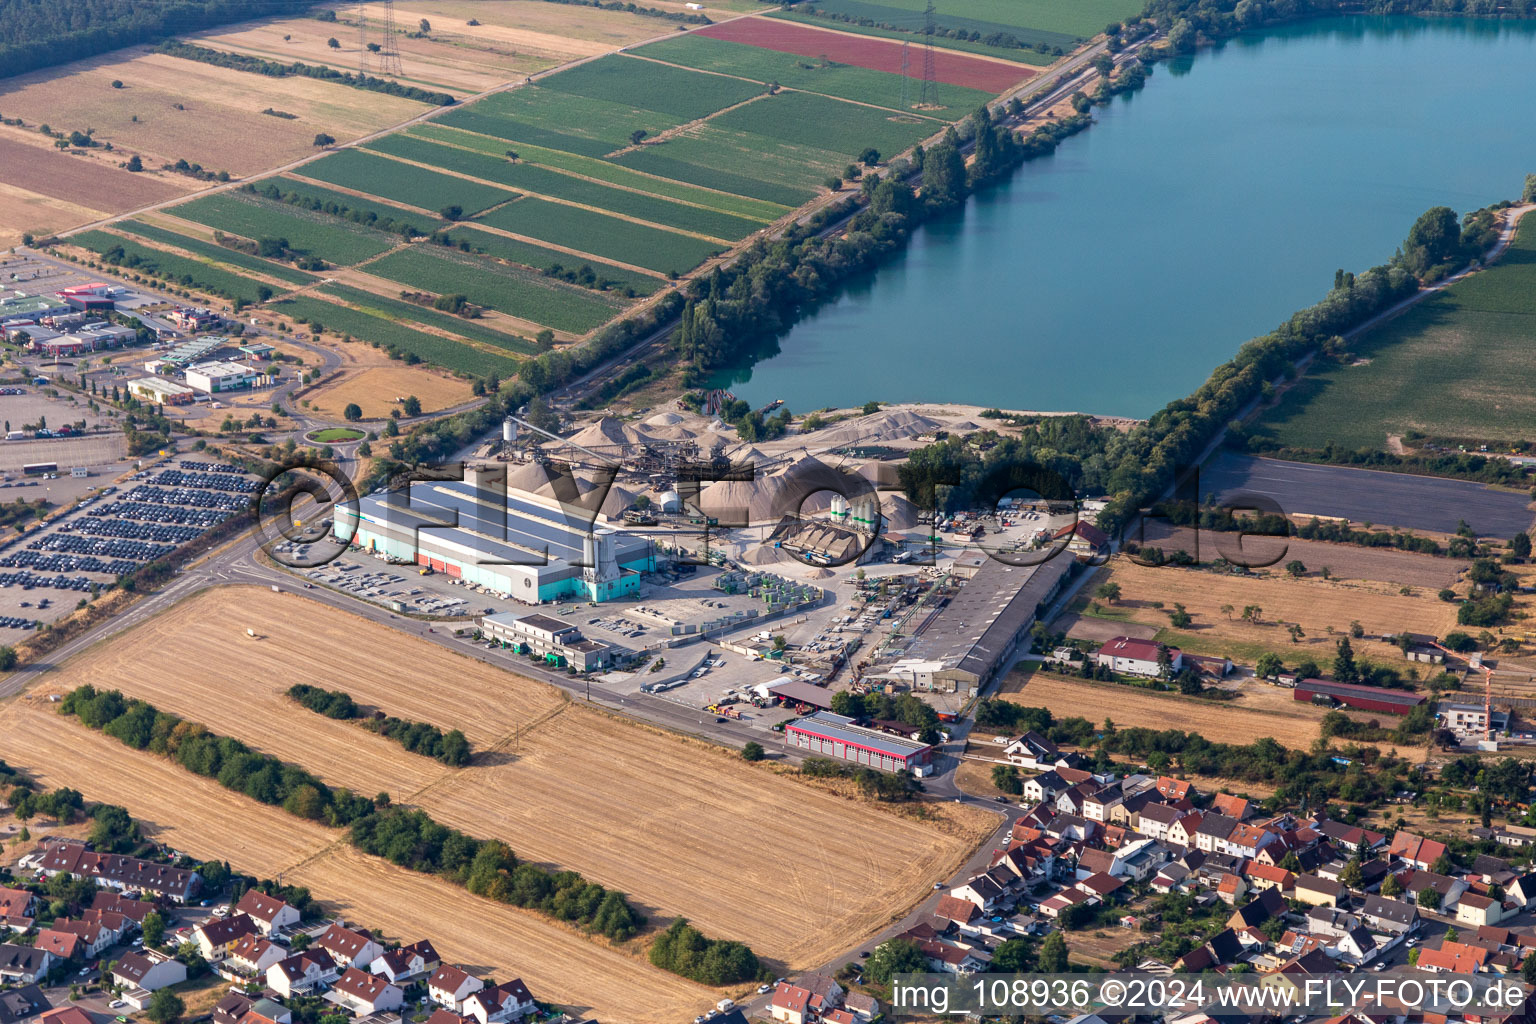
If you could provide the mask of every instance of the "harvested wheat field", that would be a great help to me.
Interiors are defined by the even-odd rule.
[[[1223,702],[1204,701],[1171,693],[1160,693],[1123,685],[1066,678],[1036,671],[1022,688],[1006,686],[1000,696],[1023,706],[1048,708],[1056,718],[1081,717],[1097,724],[1109,716],[1118,727],[1142,727],[1156,729],[1178,729],[1231,743],[1244,744],[1269,736],[1288,748],[1307,749],[1320,734],[1321,709],[1292,700],[1294,711],[1272,707],[1263,709],[1244,707],[1244,698]]]
[[[8,248],[20,242],[23,235],[29,233],[40,237],[107,217],[108,213],[0,182],[0,248]]]
[[[136,751],[60,716],[39,696],[0,707],[0,757],[37,778],[44,787],[72,786],[88,799],[123,804],[152,836],[203,859],[229,860],[236,870],[310,886],[316,897],[345,913],[349,919],[403,937],[429,937],[445,957],[502,979],[521,976],[539,999],[586,1008],[602,1017],[648,1024],[684,1019],[718,998],[712,991],[658,969],[532,913],[483,900],[447,883],[359,854],[340,844],[344,835],[234,794],[155,755]]]
[[[391,795],[475,836],[504,839],[524,858],[570,869],[631,894],[637,904],[661,919],[681,913],[713,936],[747,940],[758,953],[797,968],[814,965],[896,918],[954,870],[996,824],[989,814],[940,804],[931,823],[802,784],[715,748],[569,704],[557,690],[304,598],[253,587],[225,587],[196,596],[60,667],[39,694],[91,683],[119,688],[309,769],[330,783]],[[276,695],[300,681],[347,690],[356,699],[396,715],[463,731],[480,757],[456,772],[346,723],[330,721]],[[114,748],[135,765],[141,756],[73,723],[59,722],[97,748],[97,763],[113,763]],[[225,801],[248,803],[188,774],[187,784],[209,787]],[[751,843],[729,841],[749,823],[755,826]],[[173,776],[182,770],[151,758],[152,767]],[[230,680],[239,680],[239,702],[230,699]],[[175,790],[168,779],[157,784],[157,794]]]
[[[1167,628],[1174,603],[1183,603],[1195,621],[1180,631],[1220,645],[1220,641],[1266,645],[1291,658],[1309,656],[1320,662],[1333,654],[1338,635],[1346,635],[1352,622],[1359,622],[1368,638],[1402,630],[1442,635],[1455,628],[1456,606],[1439,600],[1427,587],[1405,596],[1396,585],[1357,580],[1324,580],[1316,574],[1322,565],[1308,565],[1311,575],[1293,580],[1276,566],[1263,577],[1238,577],[1191,569],[1142,566],[1124,557],[1115,558],[1108,578],[1119,585],[1122,593],[1113,610],[1133,621]],[[1357,653],[1401,664],[1401,652],[1380,640],[1365,639],[1353,642]],[[1253,604],[1261,609],[1258,625],[1241,620],[1242,609]],[[1306,635],[1299,644],[1291,644],[1287,626],[1299,623]],[[1231,606],[1231,616],[1221,608]]]
[[[591,879],[627,891],[644,905],[688,917],[708,934],[747,940],[757,952],[796,968],[814,967],[847,946],[851,937],[870,935],[899,916],[927,892],[933,881],[947,877],[997,823],[988,814],[962,820],[951,831],[773,775],[718,750],[573,706],[522,740],[511,762],[470,766],[412,799],[443,823],[508,839],[521,856],[575,868]]]
[[[158,177],[149,173],[133,173],[83,152],[65,153],[54,148],[51,140],[41,134],[6,128],[0,130],[0,182],[12,187],[92,209],[104,208],[113,213],[173,198],[202,186],[190,178]]]
[[[338,847],[286,874],[285,882],[307,886],[330,907],[346,916],[407,942],[426,934],[446,960],[462,964],[476,977],[493,976],[498,982],[521,976],[535,996],[602,1019],[647,1024],[672,1024],[704,1011],[720,997],[719,992],[650,966],[639,958],[522,911],[479,898],[438,878],[405,871],[346,847]]]
[[[34,124],[44,122],[61,131],[94,129],[97,141],[111,142],[116,149],[139,154],[151,167],[181,159],[240,175],[255,173],[314,153],[313,136],[324,131],[343,142],[400,122],[431,108],[425,103],[302,77],[271,78],[136,48],[7,81],[0,91],[0,110]],[[269,109],[294,117],[262,113]],[[199,183],[187,178],[189,191]]]
[[[424,413],[433,413],[474,399],[471,382],[420,367],[405,367],[396,362],[389,365],[344,370],[339,377],[306,394],[313,411],[340,421],[348,404],[357,403],[364,419],[382,419],[399,406],[396,397],[417,396]]]

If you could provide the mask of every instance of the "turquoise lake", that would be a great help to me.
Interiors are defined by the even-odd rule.
[[[1536,134],[1526,130],[1526,111],[1536,99],[1536,23],[1349,16],[1306,22],[1235,40],[1194,56],[1159,64],[1144,90],[1094,111],[1098,123],[953,214],[920,228],[907,251],[799,322],[770,350],[714,379],[757,405],[782,397],[795,412],[881,401],[955,401],[1010,408],[1143,416],[1192,391],[1242,344],[1327,293],[1336,268],[1359,270],[1388,261],[1418,215],[1435,204],[1465,211],[1519,195],[1525,173],[1536,172]]]

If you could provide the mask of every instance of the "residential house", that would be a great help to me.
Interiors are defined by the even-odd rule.
[[[465,1002],[466,1012],[481,1024],[495,1024],[518,1019],[532,1012],[535,1008],[535,1002],[529,990],[521,979],[513,979],[495,986],[483,989],[470,995]]]
[[[301,922],[301,911],[282,900],[253,888],[245,892],[235,907],[235,913],[246,915],[253,921],[263,936],[270,938],[275,934],[280,934]]]
[[[336,981],[332,988],[332,998],[359,1016],[363,1016],[397,1009],[403,1004],[403,993],[401,989],[383,978],[356,967],[349,967]]]
[[[1331,906],[1315,906],[1310,908],[1307,914],[1307,925],[1310,933],[1336,940],[1344,936],[1362,925],[1362,919],[1339,908]]]
[[[1528,873],[1519,876],[1506,886],[1506,900],[1520,907],[1526,907],[1536,902],[1536,874]]]
[[[1134,823],[1137,831],[1144,835],[1157,840],[1169,840],[1169,829],[1186,813],[1170,803],[1150,803],[1141,808]]]
[[[1124,803],[1125,794],[1121,785],[1117,783],[1102,787],[1083,797],[1082,814],[1091,820],[1103,823],[1109,819],[1110,811]]]
[[[1479,854],[1475,857],[1469,873],[1486,884],[1506,886],[1518,876],[1509,861],[1484,854]]]
[[[7,943],[0,943],[0,982],[31,984],[45,976],[54,959],[52,955],[44,950]]]
[[[1103,830],[1101,825],[1077,814],[1061,813],[1054,816],[1044,824],[1043,832],[1050,837],[1067,842],[1094,842]]]
[[[38,1024],[94,1024],[93,1019],[83,1010],[76,1006],[67,1006],[48,1010],[38,1017]]]
[[[1157,677],[1164,673],[1159,657],[1166,655],[1170,672],[1177,673],[1182,667],[1182,654],[1178,648],[1166,647],[1153,641],[1121,636],[1117,636],[1104,643],[1100,649],[1091,656],[1094,662],[1115,672],[1146,677]]]
[[[1189,799],[1195,794],[1191,783],[1185,780],[1181,780],[1166,776],[1160,776],[1155,783],[1155,789],[1167,801],[1171,803]]]
[[[1005,757],[1015,765],[1030,769],[1044,769],[1052,767],[1060,756],[1060,751],[1053,742],[1037,733],[1030,731],[1010,741],[1004,748]]]
[[[1026,800],[1033,802],[1054,801],[1055,797],[1070,786],[1057,771],[1046,771],[1041,774],[1025,780],[1023,787],[1023,795]]]
[[[125,988],[152,992],[187,980],[187,971],[185,965],[173,958],[153,950],[137,950],[124,956],[113,968],[111,976],[114,981]]]
[[[225,918],[212,918],[194,928],[193,937],[203,958],[210,963],[217,963],[223,960],[231,948],[243,937],[260,934],[258,927],[250,918],[243,914],[235,914]]]
[[[1357,966],[1367,962],[1378,953],[1376,940],[1364,926],[1357,926],[1338,937],[1328,948],[1329,955]]]
[[[960,975],[968,975],[984,969],[987,962],[976,955],[974,951],[945,943],[931,941],[918,943],[918,947],[928,959],[930,967],[936,972]]]
[[[155,905],[145,900],[131,899],[119,893],[106,891],[97,891],[92,898],[91,910],[120,914],[132,921],[137,925],[142,926],[144,919],[156,909]]]
[[[429,999],[436,1004],[463,1013],[464,1001],[472,994],[485,988],[483,981],[450,964],[441,964],[433,973],[427,983]]]
[[[25,890],[4,887],[0,887],[0,935],[12,930],[20,932],[29,931],[33,923],[32,915],[35,904],[35,898],[32,893]]]
[[[1293,898],[1299,901],[1315,906],[1337,906],[1348,898],[1348,889],[1337,881],[1323,878],[1317,875],[1305,874],[1296,877]]]
[[[1216,891],[1218,898],[1228,905],[1235,906],[1247,891],[1247,885],[1240,876],[1230,873],[1224,873],[1217,884]]]
[[[972,901],[946,894],[940,897],[934,912],[935,916],[964,927],[978,921],[984,917],[983,911]]]
[[[249,976],[264,976],[271,966],[288,956],[288,950],[259,935],[251,934],[241,937],[226,953],[225,961],[227,965],[242,974]]]
[[[0,991],[0,1024],[17,1024],[40,1013],[50,1012],[51,1005],[40,987],[34,983],[16,989]],[[74,1024],[73,1017],[70,1024]]]
[[[1446,854],[1445,844],[1427,839],[1405,830],[1400,830],[1394,835],[1388,850],[1389,857],[1395,857],[1422,871],[1430,871],[1437,860]]]
[[[1150,884],[1154,891],[1165,894],[1174,891],[1182,891],[1190,887],[1193,883],[1193,874],[1182,862],[1174,861],[1161,866]]]
[[[1064,889],[1038,904],[1039,913],[1044,917],[1055,919],[1062,913],[1072,907],[1091,902],[1097,902],[1095,897],[1075,887]]]
[[[1352,854],[1363,850],[1367,852],[1377,850],[1386,843],[1386,837],[1382,834],[1344,823],[1324,819],[1317,822],[1313,827],[1336,846]]]
[[[1420,950],[1416,965],[1419,970],[1437,973],[1473,974],[1481,971],[1490,956],[1490,952],[1484,948],[1454,941],[1444,940],[1438,949],[1424,948]]]
[[[371,971],[395,983],[403,982],[427,973],[427,965],[421,952],[410,947],[401,947],[388,951],[374,960],[370,967]]]
[[[1471,830],[1472,838],[1489,839],[1501,844],[1515,848],[1521,848],[1536,844],[1536,829],[1501,826],[1497,825],[1487,828],[1475,828]]]
[[[1092,897],[1097,897],[1101,902],[1108,900],[1127,884],[1124,880],[1105,873],[1100,872],[1078,881],[1074,887]]]
[[[1282,892],[1291,890],[1294,886],[1296,876],[1291,872],[1283,868],[1264,864],[1255,860],[1247,863],[1243,870],[1250,888],[1260,891],[1275,889]]]
[[[1469,886],[1464,878],[1441,875],[1425,870],[1416,870],[1407,873],[1402,879],[1407,894],[1417,902],[1421,899],[1419,895],[1425,888],[1431,888],[1438,892],[1440,897],[1438,908],[1442,913],[1451,913],[1455,905]]]
[[[965,883],[950,890],[950,895],[971,902],[984,911],[992,911],[1004,895],[1003,889],[991,878],[984,873],[973,877]]]
[[[121,890],[147,891],[177,902],[185,902],[197,892],[201,879],[196,871],[172,867],[168,865],[117,854],[96,854],[86,844],[75,841],[61,841],[50,844],[38,856],[37,869],[49,877],[65,873],[90,878],[105,886]]]
[[[1367,895],[1360,915],[1364,923],[1375,931],[1396,935],[1405,935],[1416,931],[1420,922],[1418,907],[1402,901],[1375,895]]]
[[[96,921],[77,921],[55,920],[52,930],[74,936],[80,940],[80,949],[77,954],[81,956],[99,956],[119,938],[114,932]]]
[[[1055,810],[1060,814],[1079,815],[1086,817],[1085,811],[1088,798],[1098,791],[1102,784],[1094,780],[1087,780],[1073,785],[1059,793],[1054,803]]]
[[[286,1007],[272,999],[256,996],[249,996],[237,991],[231,991],[217,1003],[212,1013],[213,1024],[240,1024],[247,1019],[247,1013],[253,1013],[260,1017],[278,1024],[291,1024],[293,1014]]]
[[[1238,826],[1237,819],[1211,810],[1204,815],[1194,834],[1194,845],[1199,849],[1206,852],[1226,852],[1223,848],[1227,839]]]
[[[439,1008],[428,1017],[425,1024],[474,1024],[474,1018],[459,1014],[446,1009]]]
[[[1229,793],[1218,793],[1213,796],[1210,809],[1214,812],[1230,817],[1239,822],[1246,820],[1253,813],[1253,805],[1249,800]]]
[[[778,982],[769,1004],[769,1009],[772,1019],[790,1024],[808,1024],[812,1019],[810,1005],[811,993],[802,987],[785,982]]]
[[[1498,924],[1503,919],[1504,909],[1501,902],[1479,893],[1467,891],[1461,894],[1456,906],[1456,920],[1460,924],[1479,928]]]
[[[881,1013],[879,1001],[875,997],[859,993],[848,993],[844,1000],[844,1007],[853,1014],[857,1020],[866,1024]]]
[[[79,937],[71,933],[58,931],[48,928],[40,930],[33,942],[33,948],[46,952],[56,959],[67,960],[77,957],[81,951],[82,943]]]
[[[1194,811],[1185,814],[1182,818],[1170,825],[1166,837],[1167,841],[1186,848],[1197,846],[1196,839],[1197,830],[1203,823],[1205,812]]]
[[[382,946],[366,933],[349,929],[338,923],[330,926],[315,942],[315,946],[328,951],[339,966],[346,967],[356,967],[365,969],[385,951]]]
[[[1260,893],[1233,913],[1226,922],[1228,927],[1235,929],[1258,927],[1270,918],[1284,914],[1286,907],[1285,901],[1278,892],[1266,890]]]
[[[79,926],[91,925],[100,929],[99,938],[103,949],[122,940],[132,931],[137,929],[137,924],[120,913],[91,909],[86,909],[82,914],[82,921],[70,923]],[[82,938],[87,938],[86,934],[82,932]]]
[[[796,978],[796,983],[811,994],[810,1007],[812,1011],[819,1014],[831,1009],[841,1006],[846,993],[844,988],[832,977],[821,973],[808,972]]]
[[[266,972],[267,986],[284,998],[311,993],[330,984],[339,976],[341,970],[329,952],[314,947],[285,958],[270,966]]]

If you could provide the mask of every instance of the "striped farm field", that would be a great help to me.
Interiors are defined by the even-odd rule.
[[[767,224],[790,212],[791,207],[734,194],[699,187],[653,175],[636,172],[611,162],[574,153],[521,143],[516,149],[521,161],[562,170],[577,175],[721,211]],[[448,129],[430,122],[406,130],[406,134],[456,146],[472,148],[498,156],[505,155],[506,141],[458,129]]]
[[[639,103],[646,108],[690,122],[765,92],[759,83],[673,67],[625,55],[611,55],[581,65],[544,80],[541,87],[612,103]]]
[[[322,213],[366,226],[393,221],[414,227],[413,234],[428,234],[445,223],[438,215],[429,216],[378,200],[358,196],[299,179],[281,176],[263,180],[256,187],[262,198],[307,210]]]
[[[565,91],[539,86],[510,90],[450,112],[436,119],[436,123],[470,130],[514,142],[522,142],[599,158],[630,145],[632,132],[643,131],[652,136],[681,125],[687,119],[634,106],[632,101],[609,101]]]
[[[755,103],[739,107],[711,120],[707,128],[748,132],[779,142],[812,147],[851,159],[868,147],[873,147],[883,155],[893,155],[936,133],[943,127],[942,123],[914,115],[891,115],[873,108],[846,103],[813,93],[799,92],[783,92]]]
[[[687,134],[674,137],[665,146],[645,147],[633,158],[634,166],[651,168],[664,165],[667,171],[680,175],[690,174],[711,181],[721,167],[751,168],[757,179],[755,184],[741,186],[754,188],[757,192],[790,191],[809,199],[828,176],[841,174],[856,152],[834,152],[817,147],[777,140],[756,132],[738,130],[716,124],[719,119],[691,128]],[[667,161],[659,166],[656,160]]]
[[[495,372],[505,377],[515,372],[521,361],[477,348],[469,344],[405,327],[392,317],[383,317],[304,295],[298,295],[268,304],[272,312],[306,322],[319,322],[325,329],[371,342],[378,342],[388,350],[415,355],[425,362],[453,371],[479,376]]]
[[[698,208],[671,200],[590,181],[533,164],[466,150],[402,134],[384,137],[367,144],[367,149],[418,162],[430,164],[513,187],[523,194],[562,199],[662,225],[736,242],[764,225],[759,222],[714,210]]]
[[[67,242],[103,255],[121,250],[121,257],[106,262],[149,272],[213,294],[252,303],[262,301],[262,290],[271,291],[270,287],[248,277],[212,266],[205,262],[142,245],[126,237],[97,230],[90,230],[71,236]]]
[[[783,86],[901,111],[904,94],[909,105],[915,105],[922,81],[829,59],[803,57],[690,32],[641,47],[634,51],[638,55],[691,68],[745,77],[761,83],[777,82]],[[944,85],[939,88],[940,107],[923,109],[923,113],[956,122],[996,96],[991,92],[955,85]]]
[[[301,170],[305,176],[429,210],[439,211],[451,206],[460,206],[464,216],[471,216],[515,197],[513,193],[490,186],[391,160],[355,149],[346,149],[304,166]]]
[[[692,237],[662,230],[577,208],[528,197],[501,207],[478,219],[484,224],[517,234],[570,247],[600,257],[664,273],[685,273],[721,250],[721,246]]]
[[[910,26],[905,30],[866,23],[845,21],[840,18],[813,13],[809,10],[783,9],[766,13],[765,17],[849,33],[893,40],[900,42],[922,42],[924,38],[919,33],[922,25]],[[1007,45],[990,45],[983,41],[950,37],[936,32],[932,39],[935,47],[995,57],[1012,62],[1042,67],[1050,64],[1056,59],[1054,54],[1031,46]]]
[[[873,37],[851,35],[763,17],[750,17],[712,25],[696,30],[698,35],[806,57],[820,58],[883,72],[901,74],[904,52],[902,44]],[[1001,93],[1036,73],[1031,69],[1000,61],[948,52],[935,52],[933,56],[936,81],[997,94]]]
[[[180,205],[170,211],[173,215],[254,240],[268,237],[287,239],[290,248],[341,266],[348,266],[377,255],[400,243],[400,238],[342,222],[325,214],[258,199],[240,192],[222,192]]]
[[[207,242],[136,220],[127,220],[113,225],[114,229],[187,251],[195,255],[247,270],[296,285],[304,285],[318,280],[315,276],[286,265],[267,260],[214,243]]]
[[[496,258],[506,260],[543,272],[579,271],[582,266],[590,266],[595,277],[610,282],[610,288],[617,290],[626,297],[646,296],[657,290],[664,283],[656,278],[598,260],[553,249],[468,226],[457,226],[446,236],[454,246],[465,241],[475,250]]]
[[[533,343],[519,336],[496,331],[479,323],[443,312],[336,283],[331,282],[321,285],[320,291],[338,298],[366,312],[398,320],[411,321],[453,333],[475,341],[522,354],[533,354],[538,350]]]
[[[666,146],[642,146],[616,157],[615,162],[638,171],[663,176],[707,188],[718,189],[789,207],[797,207],[818,195],[816,185],[807,180],[799,179],[790,184],[753,177],[727,168],[734,165],[715,164],[715,159],[725,155],[712,152],[710,147],[698,144],[697,138],[685,136],[668,140]],[[695,130],[695,134],[708,128],[706,124]]]
[[[610,320],[626,305],[615,297],[562,283],[531,272],[519,271],[444,247],[415,246],[389,254],[365,266],[368,273],[415,288],[442,294],[464,294],[470,301],[543,326],[581,334]]]

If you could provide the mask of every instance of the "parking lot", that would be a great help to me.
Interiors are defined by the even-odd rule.
[[[38,530],[14,538],[0,548],[0,643],[66,614],[95,589],[104,589],[151,560],[161,559],[234,513],[248,507],[258,481],[233,466],[186,458],[138,471],[120,485],[101,486],[101,479],[64,477],[42,481],[9,481],[14,486],[27,482],[38,487],[17,487],[17,497],[47,496],[50,501],[68,500],[49,491],[53,485],[75,484],[75,494],[90,489],[75,507]]]

